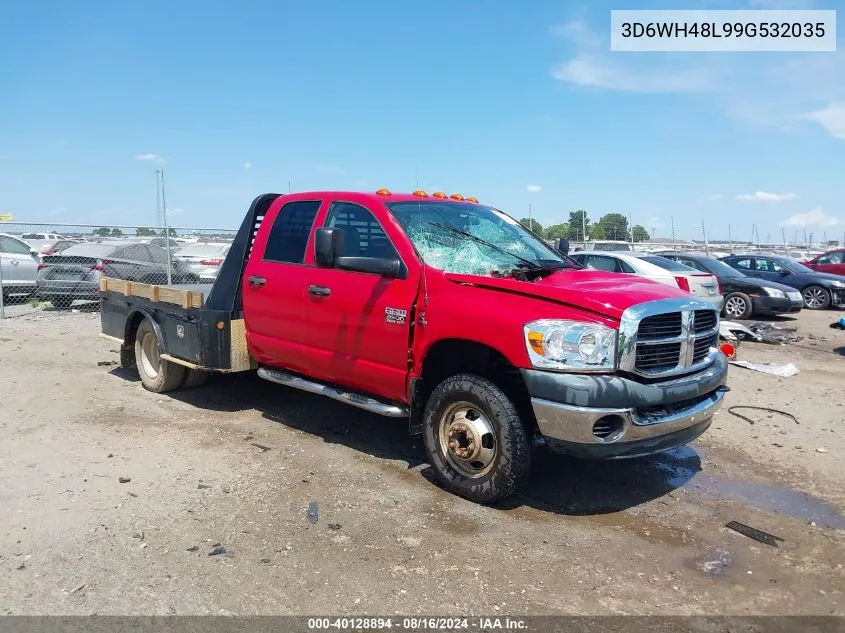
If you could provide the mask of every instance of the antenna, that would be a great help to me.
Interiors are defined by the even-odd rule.
[[[288,189],[289,195],[291,192],[291,182],[289,179],[288,184]]]
[[[702,231],[704,239],[705,253],[705,254],[709,256],[709,248],[706,231],[705,226],[704,220],[702,217]]]
[[[419,189],[419,171],[418,166],[419,165],[415,166],[415,173],[416,189]]]
[[[729,251],[732,255],[733,253],[733,249],[731,231],[731,227],[729,223],[728,227],[729,241]]]
[[[784,254],[788,256],[788,251],[786,238],[785,234],[785,230],[782,226],[782,237],[784,249]]]
[[[529,226],[530,230],[533,232],[533,225],[532,210],[532,206],[530,202],[528,206]]]

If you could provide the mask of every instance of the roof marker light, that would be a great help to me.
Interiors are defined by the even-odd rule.
[[[412,195],[419,197],[428,197],[428,193],[423,190],[419,190],[419,189],[414,191]]]
[[[443,192],[438,192],[440,191],[433,193],[432,196],[438,198],[445,198],[449,197]]]
[[[451,195],[450,198],[455,200],[459,200],[463,201],[464,199],[464,197],[460,194],[455,193]]]
[[[468,202],[477,203],[480,201],[475,197],[471,197],[473,196],[465,198],[465,200]]]
[[[376,195],[387,196],[392,195],[391,191],[385,188],[383,188],[376,191]]]

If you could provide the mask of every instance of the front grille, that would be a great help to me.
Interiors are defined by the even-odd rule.
[[[716,347],[718,340],[718,333],[712,333],[695,339],[694,344],[693,363],[699,362],[706,357],[711,347]]]
[[[659,372],[674,368],[677,365],[680,354],[681,342],[663,343],[651,345],[638,345],[636,352],[636,367],[638,371],[649,373]]]
[[[718,346],[718,314],[715,310],[699,309],[700,310],[673,311],[646,316],[632,323],[636,330],[630,329],[636,344],[627,347],[627,356],[623,359],[622,368],[647,378],[655,378],[668,375],[675,375],[689,371],[694,371],[708,361],[711,348]]]
[[[680,336],[682,325],[680,312],[650,316],[645,318],[640,323],[638,331],[638,340],[653,340]]]
[[[712,310],[699,310],[695,312],[694,330],[696,333],[710,331],[717,325],[717,313]]]

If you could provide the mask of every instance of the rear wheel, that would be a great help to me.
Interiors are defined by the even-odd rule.
[[[725,299],[723,309],[724,315],[729,318],[741,320],[750,318],[753,311],[753,305],[749,296],[743,293],[736,292],[728,295]]]
[[[163,393],[177,388],[182,384],[186,368],[161,358],[161,353],[156,335],[152,325],[148,319],[144,319],[140,324],[136,333],[135,346],[136,365],[144,388],[155,393]]]
[[[492,503],[515,493],[530,473],[531,457],[530,441],[515,406],[503,391],[486,378],[471,374],[460,374],[446,379],[435,388],[426,405],[423,422],[425,447],[432,466],[445,488],[458,495],[478,503]]]
[[[831,300],[830,293],[824,288],[820,286],[814,285],[813,286],[809,286],[802,291],[803,300],[806,308],[814,310],[821,310],[826,309],[829,307]]]

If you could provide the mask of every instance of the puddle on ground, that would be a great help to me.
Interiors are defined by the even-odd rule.
[[[706,552],[686,562],[686,566],[701,572],[708,576],[722,577],[727,575],[733,563],[733,557],[730,552],[722,548],[716,547],[709,547]]]
[[[786,515],[807,522],[814,522],[819,526],[837,529],[845,529],[845,517],[826,502],[809,494],[774,484],[740,482],[705,474],[684,464],[695,455],[695,451],[688,447],[666,452],[662,458],[655,461],[653,465],[667,475],[667,483],[674,487],[683,488],[715,498],[743,502],[760,509]]]

